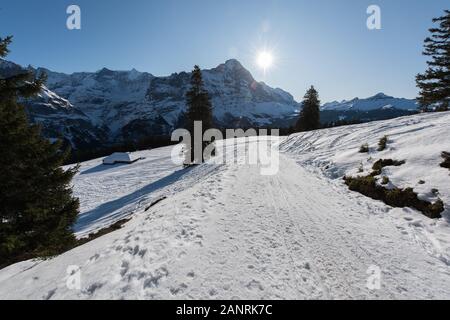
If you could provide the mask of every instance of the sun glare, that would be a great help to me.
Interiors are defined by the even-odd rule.
[[[257,59],[257,64],[265,71],[272,66],[273,62],[273,57],[271,53],[266,51],[263,51],[259,53]]]

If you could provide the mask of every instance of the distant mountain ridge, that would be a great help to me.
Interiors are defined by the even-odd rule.
[[[344,111],[356,110],[361,111],[369,111],[379,109],[386,109],[393,108],[401,110],[408,110],[410,111],[418,109],[418,105],[416,100],[412,99],[399,98],[395,98],[387,95],[383,93],[379,93],[371,97],[363,99],[355,98],[349,101],[345,100],[340,102],[334,101],[335,102],[325,103],[321,108],[321,110],[325,110]]]

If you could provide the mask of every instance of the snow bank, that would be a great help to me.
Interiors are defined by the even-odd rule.
[[[434,222],[410,209],[392,209],[392,215],[399,215],[398,223],[404,226],[404,217],[411,227],[427,229],[419,232],[423,235],[428,236],[435,245],[433,250],[446,261],[450,261],[450,171],[439,166],[443,161],[441,155],[442,151],[450,151],[450,112],[443,113],[423,114],[357,125],[347,126],[296,134],[292,135],[280,144],[280,149],[296,159],[298,163],[312,171],[334,180],[338,184],[343,184],[342,177],[346,175],[366,175],[371,172],[373,163],[380,159],[406,160],[406,164],[396,167],[385,167],[381,175],[389,178],[391,187],[395,186],[401,188],[411,187],[418,194],[419,198],[433,202],[439,198],[444,202],[445,208],[442,219]],[[383,151],[378,151],[378,142],[385,134],[388,138],[387,148]],[[360,146],[366,143],[370,146],[369,153],[359,153]],[[411,236],[416,237],[417,232]]]

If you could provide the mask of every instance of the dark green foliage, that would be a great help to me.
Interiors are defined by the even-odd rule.
[[[442,154],[441,155],[444,160],[445,161],[440,164],[441,167],[450,169],[450,153],[448,152],[442,152]]]
[[[382,180],[381,184],[383,185],[387,185],[390,181],[388,177],[387,176],[383,176],[382,179]]]
[[[24,108],[17,103],[18,98],[31,97],[40,91],[44,78],[35,79],[31,73],[25,71],[20,74],[0,79],[0,262],[0,267],[25,259],[55,255],[71,247],[76,242],[71,227],[77,218],[79,204],[77,199],[73,198],[70,183],[73,176],[78,168],[64,171],[61,166],[68,154],[60,151],[60,143],[51,143],[46,139],[42,138],[38,127],[29,125]],[[0,39],[0,57],[4,57],[11,39],[7,38],[4,40]]]
[[[424,50],[423,54],[431,58],[427,61],[428,69],[422,74],[417,75],[416,80],[417,85],[420,90],[418,100],[424,111],[428,111],[431,105],[438,104],[436,111],[443,111],[448,110],[450,102],[450,10],[445,10],[443,16],[432,20],[438,25],[428,30],[432,35],[424,40]]]
[[[382,193],[380,189],[376,188],[376,184],[377,178],[371,175],[366,176],[348,177],[343,178],[351,191],[357,191],[365,195],[375,199],[381,199]]]
[[[321,128],[320,117],[320,102],[319,98],[318,93],[312,85],[311,87],[307,92],[304,97],[302,104],[302,109],[298,120],[296,125],[296,129],[298,132],[315,130]]]
[[[9,52],[8,46],[11,44],[12,40],[12,36],[8,36],[4,39],[0,38],[0,57],[2,57],[2,58],[7,56]]]
[[[202,134],[213,126],[212,105],[208,92],[204,89],[204,85],[200,68],[196,64],[191,76],[191,89],[186,93],[187,103],[187,129],[190,131],[192,139],[190,145],[191,152],[188,152],[186,162],[190,164],[196,164],[204,162],[203,153],[198,159],[194,159],[194,123],[196,121],[202,121]],[[211,142],[202,142],[202,153],[210,143]]]
[[[369,151],[369,146],[366,142],[365,144],[361,145],[359,151],[359,153],[368,153]]]
[[[378,147],[378,151],[382,151],[386,149],[387,144],[388,140],[388,138],[389,137],[385,136],[383,137],[379,140]]]
[[[372,175],[367,176],[349,177],[344,177],[345,182],[348,186],[350,190],[355,191],[376,200],[380,200],[389,205],[395,207],[411,207],[420,211],[429,218],[440,218],[444,208],[443,202],[439,200],[433,203],[418,199],[417,193],[415,193],[412,188],[399,189],[401,188],[386,189],[376,183],[377,178]]]
[[[383,168],[389,166],[400,166],[404,164],[405,162],[406,161],[401,161],[389,159],[381,159],[377,161],[376,161],[373,166],[372,168],[373,170],[372,175],[380,175],[381,173]]]

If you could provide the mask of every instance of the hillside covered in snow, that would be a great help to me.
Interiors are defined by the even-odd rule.
[[[232,144],[218,143],[218,156],[202,165],[187,170],[172,162],[171,155],[180,155],[180,146],[144,151],[137,156],[146,158],[131,165],[102,166],[100,159],[83,163],[74,181],[74,190],[81,202],[80,218],[75,228],[79,237],[124,218],[131,218],[121,229],[103,236],[52,259],[21,262],[0,270],[0,299],[347,299],[450,299],[450,170],[440,166],[442,151],[450,151],[450,112],[418,115],[386,121],[314,131],[271,140],[273,149],[279,151],[279,172],[274,175],[261,175],[261,163],[249,164],[239,151],[237,160],[226,164],[217,161],[221,155],[245,149],[266,137],[235,140]],[[388,177],[392,186],[414,188],[420,197],[432,201],[439,197],[446,206],[441,219],[430,219],[411,208],[394,208],[348,189],[342,178],[346,175],[366,174],[377,159],[405,160],[402,166],[383,168],[382,174]],[[370,271],[380,270],[380,287],[369,287]],[[383,136],[388,136],[386,148],[379,152],[376,145]],[[367,153],[359,153],[360,147],[366,143],[369,149]],[[80,286],[74,286],[70,279],[78,276]]]

